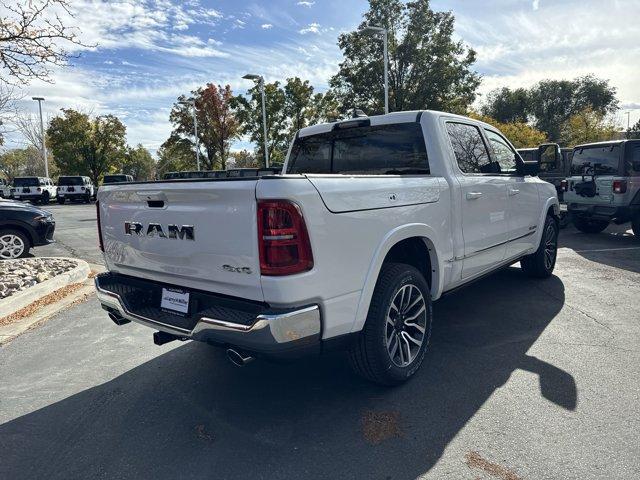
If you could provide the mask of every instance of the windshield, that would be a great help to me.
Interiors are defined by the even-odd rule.
[[[621,151],[620,145],[603,145],[593,146],[575,149],[571,165],[571,175],[614,175],[618,174],[619,170]]]
[[[420,125],[416,123],[401,123],[388,125],[356,127],[301,138],[297,139],[293,147],[287,173],[329,173],[378,175],[393,174],[428,174],[429,170],[424,139]]]
[[[15,178],[14,181],[14,186],[17,187],[30,187],[35,186],[35,187],[39,186],[39,182],[38,178],[34,178],[28,177],[30,178]]]
[[[125,175],[107,175],[109,176],[105,176],[103,182],[104,184],[113,183],[126,182],[127,180],[127,176]]]
[[[58,181],[58,185],[65,186],[77,186],[82,185],[84,184],[83,179],[82,177],[60,177]]]

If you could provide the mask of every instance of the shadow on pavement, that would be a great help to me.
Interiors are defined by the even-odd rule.
[[[527,279],[518,268],[510,268],[437,302],[431,349],[420,372],[408,384],[391,390],[374,386],[352,375],[342,354],[283,365],[256,362],[241,370],[224,361],[222,352],[202,344],[186,343],[111,380],[0,426],[0,478],[167,478],[414,478],[429,471],[455,436],[517,368],[539,374],[541,398],[573,411],[578,402],[576,383],[570,374],[526,353],[564,305],[564,286],[556,276],[541,282]]]
[[[559,239],[559,247],[565,247],[570,248],[580,255],[588,260],[638,273],[640,273],[640,239],[634,236],[629,223],[620,225],[610,224],[603,232],[596,234],[586,234],[579,231],[571,225],[561,231]]]

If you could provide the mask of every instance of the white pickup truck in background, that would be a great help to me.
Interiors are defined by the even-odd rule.
[[[101,244],[109,272],[95,278],[99,300],[117,325],[134,321],[156,329],[156,344],[178,339],[200,340],[227,348],[230,360],[242,365],[257,356],[274,357],[292,356],[337,346],[348,349],[352,366],[365,377],[382,384],[399,384],[417,371],[424,357],[431,331],[432,303],[446,292],[518,261],[528,275],[543,278],[552,274],[556,257],[559,206],[554,187],[536,177],[537,164],[525,163],[496,128],[481,122],[444,112],[403,112],[313,126],[300,130],[292,144],[281,175],[253,178],[190,179],[102,186],[98,195],[98,216]]]

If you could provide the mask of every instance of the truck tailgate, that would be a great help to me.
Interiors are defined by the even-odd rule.
[[[259,301],[263,300],[261,285],[257,236],[255,191],[257,179],[235,180],[126,184],[101,188],[98,197],[105,258],[110,269],[123,274],[146,278],[182,287],[197,289]]]

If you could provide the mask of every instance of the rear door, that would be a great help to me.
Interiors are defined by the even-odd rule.
[[[620,200],[613,193],[613,181],[624,179],[622,169],[623,148],[621,143],[609,144],[591,145],[575,149],[571,165],[571,176],[569,180],[569,191],[564,195],[568,203],[572,201],[584,204],[606,206],[611,206],[615,200]]]
[[[183,287],[205,290],[259,301],[263,300],[261,285],[257,238],[255,180],[212,180],[205,181],[183,181],[142,184],[122,184],[102,187],[98,195],[105,257],[110,269],[124,274],[143,277]]]
[[[492,157],[499,165],[501,174],[507,185],[507,223],[508,231],[505,258],[514,258],[526,251],[532,246],[540,216],[540,206],[537,182],[535,178],[519,175],[516,170],[516,151],[506,139],[498,132],[490,129],[485,129],[489,144]]]
[[[460,174],[457,177],[461,187],[462,219],[462,228],[464,240],[464,254],[462,279],[477,275],[501,262],[505,258],[507,234],[507,180],[496,173],[497,169],[490,156],[484,139],[479,127],[473,124],[455,121],[445,123]]]

